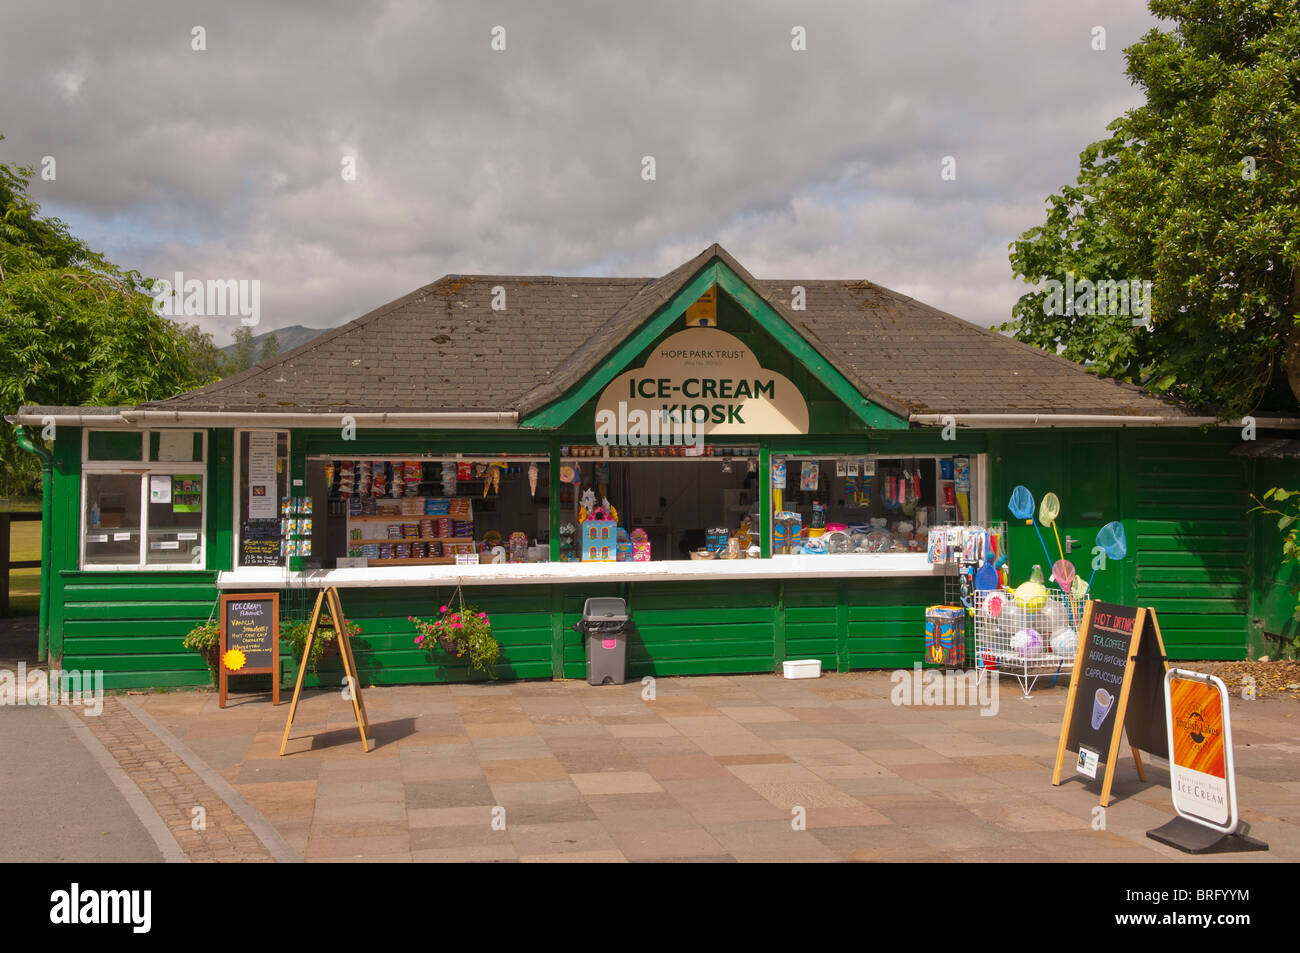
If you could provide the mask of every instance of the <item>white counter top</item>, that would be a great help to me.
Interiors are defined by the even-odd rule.
[[[746,579],[910,577],[942,575],[942,567],[929,564],[925,553],[895,553],[870,555],[779,556],[765,559],[592,563],[536,563],[323,569],[292,572],[280,567],[251,567],[218,573],[218,589],[338,588],[371,588],[429,586],[633,582]]]

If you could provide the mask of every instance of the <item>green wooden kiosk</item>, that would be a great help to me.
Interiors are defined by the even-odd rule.
[[[23,407],[10,421],[45,468],[45,545],[40,626],[41,652],[66,669],[103,669],[107,688],[207,684],[206,663],[180,643],[223,593],[280,591],[286,611],[304,613],[321,586],[338,586],[348,618],[361,626],[354,653],[366,683],[398,684],[482,677],[417,649],[408,616],[433,616],[456,587],[491,614],[502,649],[501,678],[582,678],[583,646],[572,628],[589,596],[626,597],[637,627],[629,648],[629,676],[778,671],[785,659],[817,658],[831,671],[909,666],[921,659],[925,608],[944,601],[944,575],[927,561],[920,523],[1008,521],[1013,583],[1044,560],[1033,530],[1012,520],[1005,504],[1017,483],[1061,497],[1060,535],[1071,559],[1086,576],[1098,527],[1115,519],[1125,524],[1130,555],[1096,577],[1098,599],[1157,608],[1169,653],[1176,658],[1242,658],[1264,647],[1264,603],[1278,584],[1262,525],[1247,515],[1261,458],[1241,451],[1244,436],[1283,441],[1297,421],[1259,418],[1249,434],[952,316],[864,280],[757,280],[718,245],[655,279],[450,275],[234,377],[168,400],[120,408]],[[645,529],[650,561],[574,562],[565,550],[585,489],[613,503],[623,530]],[[786,553],[773,514],[797,511],[807,527],[819,505],[830,523],[887,521],[893,552]],[[733,559],[691,559],[717,528],[733,534],[748,520],[751,556]],[[700,449],[649,443],[646,419],[695,430]],[[508,560],[512,533],[526,539],[527,559]],[[889,492],[905,474],[915,506]],[[326,663],[319,680],[338,681]],[[785,487],[771,478],[784,463]]]

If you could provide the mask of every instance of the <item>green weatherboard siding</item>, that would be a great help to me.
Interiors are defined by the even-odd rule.
[[[1085,540],[1074,556],[1082,571],[1098,524],[1123,513],[1131,554],[1098,575],[1098,594],[1121,602],[1155,607],[1172,658],[1244,658],[1249,636],[1249,606],[1264,600],[1253,588],[1251,571],[1263,548],[1245,515],[1249,483],[1245,465],[1227,454],[1233,442],[1215,433],[1130,431],[959,432],[957,442],[938,443],[933,432],[868,432],[762,440],[763,453],[884,453],[989,452],[992,505],[996,517],[1017,482],[1060,494],[1068,532]],[[772,672],[788,659],[818,658],[826,670],[908,667],[921,658],[925,607],[944,602],[941,578],[839,580],[805,577],[762,581],[674,581],[615,584],[489,586],[465,589],[465,598],[490,612],[504,653],[496,674],[507,679],[582,678],[585,672],[583,643],[573,627],[588,596],[615,595],[628,599],[635,623],[629,642],[628,676]],[[219,492],[209,493],[207,571],[95,573],[77,570],[79,435],[70,427],[56,442],[53,599],[50,610],[52,648],[67,669],[103,669],[108,689],[208,685],[211,679],[202,659],[180,646],[186,631],[209,618],[216,595],[216,571],[231,566],[231,503]],[[417,649],[407,615],[430,617],[452,592],[446,588],[342,589],[345,613],[363,629],[354,647],[366,684],[449,682],[483,678],[459,660]],[[467,449],[554,453],[560,442],[580,442],[583,435],[371,433],[345,446],[334,430],[294,432],[295,472],[306,454]],[[233,483],[233,437],[228,430],[210,434],[209,486],[217,490]],[[1043,556],[1031,528],[1012,525],[1013,582],[1020,582]],[[302,619],[309,613],[315,590],[284,590],[283,616]],[[327,659],[306,684],[336,686],[343,677],[336,659]],[[283,679],[290,685],[297,668],[285,649]],[[257,688],[266,679],[249,675],[235,690]],[[1276,600],[1272,566],[1268,599]]]
[[[1133,511],[1136,534],[1130,536],[1130,551],[1136,550],[1136,604],[1155,608],[1168,653],[1181,658],[1240,659],[1247,635],[1250,582],[1250,521],[1243,516],[1251,506],[1245,462],[1226,453],[1231,443],[1221,437],[1171,438],[1158,434],[1133,443],[1136,485]],[[1206,453],[1211,446],[1220,452]]]
[[[1023,581],[1033,563],[1044,561],[1036,535],[1003,512],[1012,487],[1023,482],[1039,497],[1050,488],[1062,498],[1062,533],[1082,541],[1071,558],[1086,573],[1097,527],[1116,517],[1126,526],[1130,555],[1098,574],[1097,595],[1120,603],[1155,606],[1171,658],[1241,658],[1264,647],[1262,632],[1281,624],[1292,575],[1278,567],[1276,534],[1271,523],[1246,518],[1249,490],[1285,482],[1296,468],[1230,457],[1236,433],[1148,430],[959,431],[955,441],[940,441],[937,430],[871,430],[761,439],[762,459],[781,454],[874,453],[884,455],[988,452],[992,515],[1009,519],[1014,583]],[[788,659],[819,658],[827,670],[907,667],[921,659],[925,607],[944,601],[942,580],[932,577],[847,580],[805,577],[782,580],[637,582],[621,584],[484,586],[465,590],[465,597],[491,613],[504,654],[496,674],[506,679],[583,678],[585,650],[573,627],[588,596],[615,595],[628,599],[634,621],[628,653],[628,676],[772,672]],[[208,685],[211,677],[201,659],[180,645],[188,629],[208,619],[217,596],[216,573],[232,566],[233,432],[209,431],[208,562],[204,571],[84,572],[77,567],[80,520],[80,430],[61,427],[54,448],[50,638],[52,655],[68,669],[101,669],[108,689]],[[366,684],[397,684],[480,679],[461,661],[417,649],[407,615],[432,616],[451,594],[444,588],[343,589],[344,611],[363,630],[354,647]],[[307,455],[422,452],[523,452],[556,455],[561,444],[591,442],[590,433],[369,431],[343,442],[337,430],[294,430],[290,471],[301,474]],[[292,589],[281,593],[285,617],[306,618],[315,590]],[[342,678],[337,659],[327,659],[308,685],[336,686]],[[236,691],[264,686],[265,676],[237,680]],[[290,685],[297,667],[285,649],[284,682]],[[731,304],[720,304],[721,321],[740,321]],[[757,350],[764,338],[751,326]]]

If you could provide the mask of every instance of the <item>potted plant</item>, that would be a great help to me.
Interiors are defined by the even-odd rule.
[[[416,627],[415,644],[431,655],[440,647],[449,656],[466,657],[469,665],[495,679],[496,675],[492,668],[500,657],[500,648],[493,634],[489,617],[476,606],[461,604],[457,606],[444,605],[440,607],[441,617],[431,621],[413,617],[407,617]]]
[[[318,672],[318,666],[328,653],[337,651],[336,633],[331,623],[323,622],[318,624],[309,659],[309,669],[314,674]],[[280,629],[282,639],[289,643],[294,656],[300,664],[310,625],[309,620],[294,620],[282,619]],[[356,623],[348,622],[348,631],[350,638],[361,634],[361,630]]]
[[[194,626],[184,638],[183,647],[190,650],[199,652],[215,677],[219,658],[220,629],[218,621],[210,621]]]

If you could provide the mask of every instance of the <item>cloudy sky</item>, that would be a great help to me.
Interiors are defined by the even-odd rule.
[[[1079,151],[1141,97],[1125,76],[1122,50],[1157,23],[1138,0],[864,0],[818,2],[573,0],[441,3],[394,0],[67,3],[8,3],[0,43],[2,161],[36,166],[53,156],[56,178],[32,182],[37,201],[121,265],[152,275],[261,281],[261,331],[294,324],[336,326],[446,273],[659,275],[718,240],[759,278],[866,278],[987,326],[1005,319],[1020,291],[1007,262],[1007,244],[1043,219],[1044,197],[1075,177]],[[239,320],[216,318],[203,323],[224,344]],[[956,158],[956,180],[940,177],[945,155]],[[792,50],[793,28],[804,27],[806,51]],[[645,155],[655,157],[655,181],[641,178]],[[494,28],[504,27],[505,50],[493,50]],[[1097,26],[1105,28],[1105,51],[1092,49]],[[344,180],[345,157],[355,157],[355,180]]]

